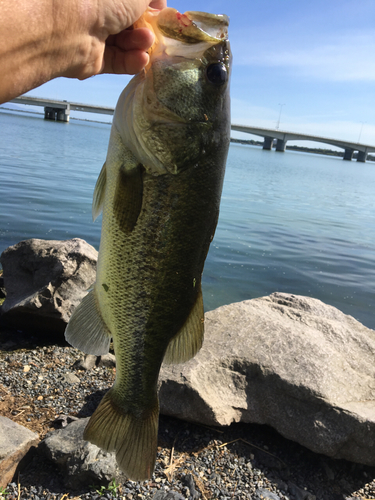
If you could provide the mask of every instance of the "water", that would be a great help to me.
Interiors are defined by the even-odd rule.
[[[337,158],[292,152],[280,153],[264,151],[254,147],[231,144],[223,193],[219,223],[206,263],[203,280],[205,308],[209,310],[225,304],[281,291],[315,297],[344,311],[371,328],[375,328],[373,302],[375,287],[375,164],[369,163],[346,162]],[[30,238],[61,239],[81,237],[98,249],[100,237],[100,221],[93,223],[91,217],[92,192],[106,154],[110,127],[104,124],[74,121],[69,124],[43,121],[39,116],[14,114],[0,111],[0,252],[21,240]]]

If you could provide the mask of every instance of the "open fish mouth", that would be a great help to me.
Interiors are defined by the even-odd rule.
[[[145,13],[134,25],[135,28],[142,27],[148,27],[155,35],[155,40],[152,46],[149,50],[150,60],[149,65],[144,69],[147,71],[150,65],[152,59],[164,52],[168,56],[172,56],[181,52],[181,44],[183,44],[183,52],[185,57],[191,57],[203,52],[210,46],[215,45],[224,40],[228,40],[228,35],[229,17],[223,14],[219,15],[196,11],[188,11],[183,14],[179,13],[176,9],[168,7],[161,11],[149,8]]]
[[[215,43],[227,37],[228,33],[229,19],[227,15],[217,15],[194,11],[188,11],[183,14],[181,14],[174,9],[169,8],[164,10],[162,14],[158,19],[158,26],[161,32],[169,38],[181,41],[185,43],[194,44],[202,42],[207,42],[211,41]]]

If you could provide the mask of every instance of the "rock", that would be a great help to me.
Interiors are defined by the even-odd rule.
[[[72,385],[77,384],[81,381],[80,380],[77,376],[70,372],[66,372],[63,376],[64,381]]]
[[[187,474],[183,476],[182,475],[181,480],[182,484],[186,485],[189,488],[191,500],[194,500],[200,497],[200,493],[196,490],[195,485],[194,479],[192,475],[193,474]]]
[[[364,464],[375,466],[375,382],[374,378],[375,332],[335,308],[315,299],[283,293],[275,293],[269,296],[221,307],[205,315],[206,333],[203,347],[196,357],[183,365],[167,365],[162,368],[160,379],[160,404],[162,413],[206,425],[228,425],[234,422],[251,422],[270,425],[284,436],[305,446],[315,452]]]
[[[316,500],[316,496],[312,494],[307,491],[300,488],[291,482],[289,480],[288,485],[288,491],[294,496],[296,500]]]
[[[64,428],[71,422],[79,420],[78,417],[67,415],[62,415],[59,415],[52,423],[53,426],[58,429],[59,428]]]
[[[280,497],[276,494],[268,490],[261,488],[259,488],[256,493],[258,495],[256,496],[257,500],[280,500]]]
[[[73,368],[77,370],[89,370],[95,367],[96,366],[96,362],[98,357],[96,355],[86,354],[83,358],[79,359],[73,364]]]
[[[174,491],[171,491],[167,492],[163,490],[159,490],[153,497],[152,500],[185,500],[185,497],[184,497],[180,494]]]
[[[108,353],[108,354],[100,356],[98,360],[98,365],[100,366],[104,366],[110,368],[115,368],[116,366],[116,359],[114,354],[110,353]]]
[[[71,488],[75,488],[86,487],[91,484],[99,484],[108,485],[109,482],[114,479],[118,482],[123,482],[127,480],[123,473],[119,470],[113,453],[106,453],[96,446],[88,442],[83,440],[83,432],[89,418],[85,418],[74,421],[63,428],[52,432],[40,443],[39,447],[40,451],[58,467],[63,475],[66,487]]]
[[[2,299],[6,297],[5,285],[4,284],[4,279],[2,275],[0,275],[0,299]]]
[[[330,481],[333,481],[335,478],[335,474],[331,468],[330,468],[326,462],[322,462],[322,465],[327,477]]]
[[[74,309],[86,294],[88,289],[95,280],[97,255],[97,251],[90,245],[83,240],[75,238],[70,240],[60,241],[34,239],[23,241],[6,249],[1,255],[0,260],[3,267],[4,282],[6,290],[6,298],[2,306],[3,320],[17,327],[42,331],[49,331],[56,330],[62,334]]]
[[[39,435],[5,417],[0,416],[0,487],[5,488],[12,480],[18,468],[18,471],[22,465],[21,461],[25,462],[27,452],[29,451],[32,446],[36,446],[39,441]]]
[[[114,354],[109,353],[101,356],[90,355],[86,355],[82,358],[78,360],[74,363],[73,368],[79,370],[89,370],[97,366],[104,366],[110,368],[116,368],[116,359]]]

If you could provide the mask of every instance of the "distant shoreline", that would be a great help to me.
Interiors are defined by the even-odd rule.
[[[318,148],[312,148],[301,146],[296,145],[288,146],[287,144],[286,149],[288,150],[309,153],[326,155],[327,156],[332,156],[339,157],[343,158],[345,152],[330,150],[332,149]],[[238,139],[231,138],[230,142],[239,144],[257,146],[263,146],[263,141]],[[366,161],[375,162],[375,156],[368,155]],[[353,155],[353,159],[357,159],[357,151]]]

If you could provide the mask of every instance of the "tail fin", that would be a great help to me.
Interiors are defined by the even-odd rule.
[[[150,478],[154,469],[156,458],[159,411],[159,404],[157,398],[153,409],[143,417],[137,417],[130,413],[125,413],[115,405],[109,391],[104,397],[99,406],[93,414],[84,431],[84,438],[106,451],[115,451],[117,463],[122,471],[133,481],[142,481]]]

